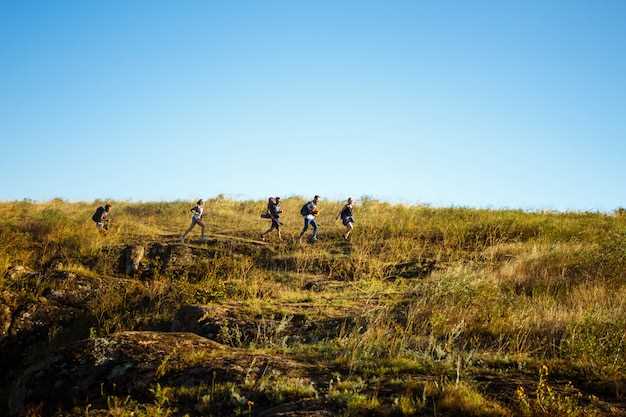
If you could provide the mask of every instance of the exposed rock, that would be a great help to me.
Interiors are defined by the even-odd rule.
[[[172,323],[172,331],[179,331],[192,332],[205,337],[224,343],[228,343],[231,336],[230,332],[232,331],[232,337],[238,337],[238,342],[243,343],[254,339],[257,332],[257,326],[254,316],[250,316],[239,312],[226,306],[216,305],[185,305],[178,310]]]
[[[2,391],[14,385],[17,376],[28,362],[33,360],[43,354],[50,343],[72,333],[83,312],[76,308],[60,305],[43,297],[37,299],[18,301],[16,296],[2,294],[3,301],[0,305],[0,398],[6,398],[6,393]],[[5,411],[6,404],[0,404],[0,415]]]
[[[33,405],[44,404],[42,415],[50,415],[59,409],[65,409],[90,403],[94,409],[106,407],[107,395],[129,396],[139,399],[151,398],[150,390],[158,383],[164,386],[191,386],[205,384],[210,380],[219,383],[230,382],[241,384],[246,380],[253,380],[261,377],[269,372],[296,377],[305,377],[310,367],[284,358],[261,354],[252,354],[242,350],[230,348],[189,333],[127,332],[120,332],[107,337],[83,340],[57,352],[26,370],[15,383],[8,400],[11,413],[17,413]]]
[[[66,265],[67,261],[62,257],[61,256],[57,256],[47,262],[44,266],[45,271],[48,273],[53,273],[58,272],[63,270]]]
[[[14,367],[20,361],[22,356],[28,354],[30,348],[35,348],[39,342],[47,343],[53,333],[74,322],[79,315],[79,309],[60,305],[41,296],[38,300],[24,303],[17,306],[12,310],[4,304],[3,322],[2,327],[6,329],[0,338],[0,369],[6,369]]]
[[[303,314],[290,314],[283,312],[250,313],[238,305],[185,305],[178,310],[172,323],[172,331],[179,331],[192,332],[202,336],[225,344],[237,346],[244,345],[256,341],[265,344],[282,344],[296,342],[315,342],[321,339],[336,337],[344,326],[353,327],[356,323],[356,318],[350,316],[344,317],[318,317],[311,319]]]
[[[121,245],[102,248],[99,254],[87,259],[83,259],[83,263],[92,269],[100,273],[112,275],[126,275],[139,276],[144,279],[149,279],[158,275],[166,275],[172,278],[186,277],[192,281],[203,278],[206,273],[206,267],[203,271],[203,266],[209,263],[217,257],[225,256],[230,258],[251,256],[257,261],[264,260],[273,253],[271,248],[243,239],[212,238],[202,241],[202,245],[188,244],[181,244],[178,239],[167,242],[151,242],[143,244]]]
[[[161,249],[161,253],[166,254],[160,258],[163,262],[166,269],[173,271],[186,268],[192,265],[195,261],[192,249],[186,246],[180,245],[169,245]]]
[[[0,343],[8,333],[12,323],[13,312],[15,309],[16,299],[15,301],[15,296],[8,291],[2,291],[0,294]]]
[[[303,289],[316,292],[319,292],[324,290],[324,282],[320,280],[315,280],[317,281],[308,281],[303,285]]]
[[[15,280],[20,277],[25,275],[29,275],[34,273],[32,270],[24,266],[20,265],[16,265],[11,267],[5,272],[5,279]]]
[[[11,316],[11,312],[10,308],[6,305],[0,303],[0,340],[7,334],[10,327],[12,318]]]
[[[84,309],[88,307],[85,303],[98,297],[105,288],[109,288],[121,290],[126,286],[130,284],[135,285],[141,285],[133,281],[81,275],[72,272],[60,271],[49,276],[48,281],[50,287],[43,292],[44,297],[61,305],[69,306]]]
[[[95,320],[92,309],[94,303],[107,291],[125,291],[129,283],[141,285],[133,281],[82,276],[71,272],[61,271],[49,275],[34,277],[35,280],[45,279],[46,288],[39,297],[4,291],[0,293],[0,379],[12,379],[17,372],[44,352],[50,345],[74,340],[87,336],[88,330]]]
[[[437,264],[435,260],[431,259],[419,259],[398,263],[388,265],[385,269],[385,275],[390,281],[398,278],[419,278],[427,276],[434,271]]]
[[[193,267],[196,260],[192,248],[184,245],[166,244],[155,243],[150,245],[147,251],[147,267],[143,275],[147,277],[157,274],[166,274],[174,278],[183,275],[187,275]]]
[[[145,250],[144,246],[140,245],[131,245],[126,248],[124,252],[124,267],[126,275],[132,275],[139,271],[140,264],[144,257]]]

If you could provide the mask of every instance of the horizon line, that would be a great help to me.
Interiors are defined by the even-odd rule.
[[[483,210],[492,211],[519,211],[527,213],[582,214],[588,213],[597,214],[613,214],[624,208],[620,206],[611,209],[603,210],[598,208],[582,209],[560,209],[545,207],[521,207],[486,205],[477,206],[458,204],[438,204],[394,198],[389,198],[370,195],[363,195],[358,197],[351,196],[356,203],[367,201],[389,204],[393,206],[401,206],[419,208]],[[255,197],[238,194],[218,193],[211,196],[186,198],[133,200],[133,198],[96,198],[92,200],[74,199],[55,197],[48,199],[34,199],[27,197],[20,199],[0,199],[0,204],[20,203],[41,204],[48,204],[57,201],[70,204],[98,204],[106,202],[112,202],[134,204],[165,203],[174,203],[191,202],[198,198],[202,198],[206,201],[223,199],[242,202],[246,201],[257,202],[264,202],[264,198]],[[290,194],[280,198],[284,200],[294,199],[305,200],[309,198],[300,194]],[[338,199],[321,195],[322,200],[334,203],[341,203],[348,198]]]

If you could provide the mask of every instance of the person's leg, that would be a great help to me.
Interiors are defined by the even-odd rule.
[[[265,236],[269,233],[275,229],[278,229],[279,225],[278,221],[276,219],[272,219],[271,222],[269,229],[262,233],[261,236],[262,240],[265,241]]]
[[[304,217],[304,226],[299,236],[299,240],[301,241],[303,236],[306,232],[308,228],[309,224],[309,219],[306,217]]]
[[[283,240],[282,239],[281,236],[280,227],[280,223],[279,219],[274,219],[273,218],[272,223],[270,230],[276,230],[277,232],[279,241]]]
[[[269,229],[262,233],[261,236],[261,238],[264,242],[265,240],[265,236],[269,233],[274,229],[273,224],[272,224]]]
[[[273,219],[272,222],[272,229],[275,229],[277,232],[278,237],[279,241],[282,241],[280,229],[281,224],[279,219]]]
[[[202,220],[198,220],[196,223],[201,227],[201,239],[204,240],[205,238],[205,225],[203,221]]]
[[[313,241],[317,240],[317,237],[318,227],[315,219],[310,220],[310,222],[313,229],[313,232],[311,236],[311,240]]]
[[[349,239],[350,235],[353,230],[353,224],[352,222],[348,222],[346,226],[347,227],[347,231],[344,236],[344,239],[347,240]]]
[[[193,220],[192,221],[190,225],[186,231],[184,233],[180,239],[184,241],[189,233],[190,233],[194,226],[195,226],[196,222],[197,221]]]

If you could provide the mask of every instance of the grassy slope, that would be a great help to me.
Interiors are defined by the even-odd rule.
[[[383,414],[414,415],[438,413],[476,415],[569,415],[617,412],[623,407],[626,372],[626,218],[593,213],[526,213],[522,211],[408,207],[365,200],[356,210],[357,224],[351,244],[340,241],[341,225],[334,220],[340,204],[322,201],[319,221],[321,240],[313,246],[293,243],[301,225],[298,198],[283,201],[285,243],[272,245],[276,254],[266,267],[254,262],[251,255],[212,260],[202,279],[188,282],[161,277],[145,285],[152,298],[163,298],[154,312],[134,311],[132,306],[119,307],[128,300],[111,299],[96,307],[107,313],[93,332],[104,334],[118,330],[146,328],[146,321],[168,320],[180,303],[224,303],[243,311],[278,311],[288,317],[303,313],[313,318],[351,318],[357,325],[343,328],[336,337],[316,341],[287,343],[268,330],[263,337],[243,342],[232,336],[232,344],[285,355],[302,361],[326,364],[323,387],[300,386],[292,381],[271,386],[306,397],[325,396],[347,414]],[[181,232],[188,225],[190,202],[113,204],[113,229],[107,237],[98,236],[89,218],[95,205],[54,201],[44,204],[0,203],[0,278],[10,265],[21,264],[36,269],[58,255],[73,260],[65,267],[94,275],[80,260],[101,254],[104,247],[125,243],[161,239]],[[215,199],[207,202],[209,232],[257,240],[266,223],[259,218],[264,202]],[[436,265],[432,274],[418,278],[397,265],[412,261],[419,265]],[[316,281],[315,291],[305,284]]]

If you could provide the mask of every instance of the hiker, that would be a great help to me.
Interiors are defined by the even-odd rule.
[[[103,206],[98,207],[92,216],[92,220],[95,222],[97,230],[102,234],[106,234],[108,230],[109,224],[109,218],[108,218],[110,210],[112,206],[110,203],[107,203]]]
[[[313,243],[317,240],[317,234],[318,226],[316,222],[315,217],[319,211],[317,207],[320,197],[316,194],[313,199],[305,204],[302,208],[300,212],[304,219],[304,226],[299,236],[299,241],[302,242],[302,238],[310,224],[313,229],[313,232],[309,240],[309,241]]]
[[[270,197],[268,200],[267,210],[262,217],[266,218],[271,219],[271,224],[270,228],[261,235],[261,239],[265,242],[265,236],[272,231],[275,230],[277,231],[279,241],[282,241],[281,233],[280,229],[281,223],[279,219],[282,212],[280,205],[280,197]]]
[[[188,235],[197,223],[201,228],[201,240],[205,240],[205,225],[202,220],[204,213],[203,200],[201,199],[197,201],[195,206],[190,210],[193,214],[192,215],[191,223],[189,227],[181,237],[181,242],[185,241],[187,235]]]
[[[344,240],[348,240],[353,229],[354,220],[353,215],[353,201],[351,197],[349,197],[346,203],[338,214],[336,219],[341,219],[342,223],[347,229],[346,233],[343,236]]]

